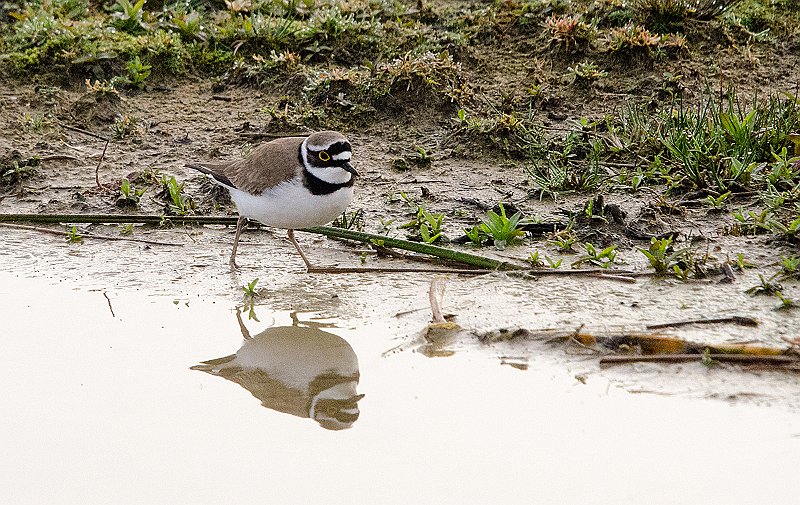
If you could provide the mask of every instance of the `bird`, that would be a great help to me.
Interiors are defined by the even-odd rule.
[[[312,326],[272,326],[252,337],[242,321],[241,312],[237,309],[237,317],[244,340],[239,350],[234,354],[220,358],[204,361],[189,368],[204,372],[236,383],[250,392],[266,408],[298,417],[314,419],[321,427],[330,430],[348,429],[358,420],[360,413],[358,402],[365,396],[357,392],[360,376],[358,360],[353,349],[347,341],[336,335]]]
[[[215,163],[187,163],[186,167],[200,171],[228,190],[239,214],[232,252],[229,261],[230,270],[239,270],[236,255],[241,232],[247,220],[254,220],[268,226],[287,229],[289,238],[310,272],[312,266],[293,234],[295,229],[324,225],[343,213],[353,198],[353,186],[358,173],[351,163],[352,147],[346,137],[339,132],[327,130],[313,133],[306,137],[282,137],[259,145],[246,157],[230,161]]]

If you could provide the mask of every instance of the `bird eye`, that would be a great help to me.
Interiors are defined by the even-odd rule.
[[[318,155],[319,159],[323,161],[329,161],[331,158],[329,154],[325,151],[321,151]]]

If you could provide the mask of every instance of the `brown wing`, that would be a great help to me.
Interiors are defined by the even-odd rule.
[[[288,180],[295,176],[302,166],[299,160],[299,149],[304,139],[303,137],[284,137],[262,144],[255,148],[250,155],[243,159],[237,160],[223,166],[217,166],[215,171],[225,176],[237,188],[253,194],[260,194],[266,189]]]

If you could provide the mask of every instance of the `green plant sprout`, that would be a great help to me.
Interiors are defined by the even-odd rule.
[[[80,243],[83,241],[83,237],[79,234],[77,230],[77,226],[73,226],[67,233],[66,240],[70,243]]]
[[[660,239],[653,237],[648,249],[644,249],[640,248],[639,250],[648,260],[655,271],[657,275],[664,275],[672,270],[679,278],[685,277],[686,271],[675,263],[686,255],[687,249],[672,250],[671,246],[673,241],[672,237]],[[679,270],[674,270],[676,266]]]
[[[585,254],[581,256],[572,263],[572,268],[578,268],[586,262],[601,268],[607,268],[616,260],[616,251],[617,245],[612,245],[601,250],[593,244],[588,242],[584,244]]]
[[[242,286],[242,290],[244,291],[246,297],[253,298],[257,296],[256,286],[260,278],[255,278],[245,286]]]
[[[161,182],[162,186],[161,194],[167,198],[167,209],[172,212],[179,215],[185,215],[195,207],[194,201],[188,196],[182,193],[185,183],[178,183],[175,177],[171,175],[168,180],[166,176],[162,176]]]
[[[146,192],[146,188],[142,189],[134,189],[128,178],[124,177],[121,181],[120,186],[120,195],[116,202],[116,205],[121,207],[138,205],[142,195]]]

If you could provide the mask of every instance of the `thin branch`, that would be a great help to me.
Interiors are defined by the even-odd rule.
[[[77,132],[100,140],[108,142],[110,139],[86,130],[76,127],[59,122],[58,121],[59,126],[69,130]]]
[[[313,266],[307,269],[307,273],[323,273],[328,274],[351,273],[408,273],[412,272],[425,273],[447,273],[452,274],[483,275],[492,273],[496,270],[480,269],[473,269],[441,268],[431,267],[427,268],[419,267],[335,267]]]
[[[760,355],[738,354],[722,354],[718,353],[710,354],[696,354],[673,354],[651,355],[609,355],[605,356],[600,359],[600,365],[612,365],[642,362],[668,363],[700,361],[707,359],[715,361],[742,364],[759,364],[785,366],[790,365],[800,365],[800,359],[791,356],[781,355]]]
[[[93,224],[108,223],[134,223],[158,225],[165,221],[184,224],[205,224],[236,225],[237,217],[217,216],[170,216],[126,214],[0,214],[0,222],[23,222],[46,223],[89,223]]]
[[[59,154],[54,154],[52,155],[47,155],[39,157],[39,161],[65,160],[78,161],[78,158],[69,155]]]
[[[97,187],[101,187],[101,184],[99,178],[99,172],[100,166],[101,164],[104,159],[106,152],[110,140],[106,140],[104,147],[95,169],[95,175],[96,183]]]
[[[178,243],[153,241],[151,240],[126,237],[119,237],[86,233],[81,233],[80,237],[87,238],[116,241],[126,241],[144,243],[150,245],[176,246],[181,247],[185,244]],[[0,222],[0,226],[5,227],[39,232],[63,237],[67,235],[62,231],[45,228]]]
[[[758,321],[752,317],[742,316],[733,316],[729,317],[715,318],[706,319],[690,320],[673,322],[647,325],[646,329],[658,329],[676,327],[698,324],[717,324],[730,323],[745,326],[754,327],[758,326]]]
[[[95,176],[97,188],[102,186],[99,180],[99,171],[101,164],[104,159],[107,149],[111,139],[107,137],[104,137],[86,130],[59,122],[57,123],[64,128],[73,131],[101,140],[105,142],[104,147],[95,169]]]
[[[115,317],[115,314],[112,306],[111,301],[107,294],[104,290],[103,295],[106,298],[112,317]]]

